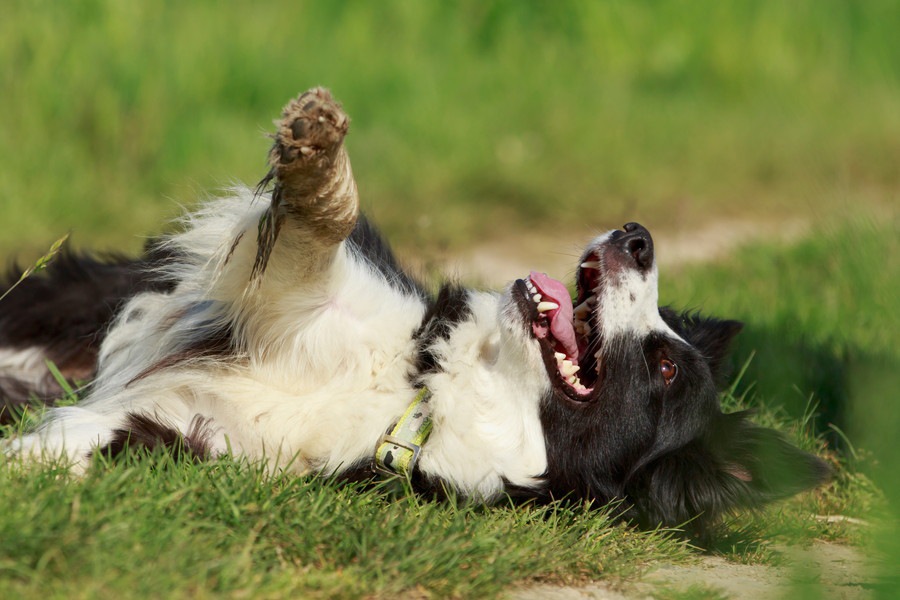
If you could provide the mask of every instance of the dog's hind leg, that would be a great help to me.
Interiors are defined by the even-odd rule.
[[[284,108],[274,136],[275,142],[269,153],[270,172],[260,185],[264,186],[274,181],[271,205],[259,223],[257,254],[253,269],[254,277],[261,275],[266,269],[279,237],[290,237],[279,244],[303,245],[302,252],[291,251],[292,262],[303,256],[307,264],[297,266],[313,272],[327,257],[328,251],[345,239],[352,232],[358,217],[358,193],[343,140],[349,128],[349,119],[328,91],[322,88],[315,88],[300,95]]]

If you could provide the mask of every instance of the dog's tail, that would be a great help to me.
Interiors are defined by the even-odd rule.
[[[15,423],[29,404],[49,404],[63,396],[66,387],[91,382],[96,372],[98,350],[107,330],[117,311],[129,297],[144,291],[169,291],[173,284],[161,278],[153,268],[172,257],[152,241],[141,258],[135,259],[117,255],[95,255],[74,251],[66,244],[44,270],[22,279],[22,269],[14,263],[0,279],[0,294],[8,292],[0,301],[0,424]]]

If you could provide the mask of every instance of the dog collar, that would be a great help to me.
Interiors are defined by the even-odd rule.
[[[421,447],[427,439],[432,429],[429,401],[432,394],[427,387],[422,387],[399,421],[380,438],[375,449],[374,469],[377,473],[394,476],[398,475],[411,476],[420,455]]]

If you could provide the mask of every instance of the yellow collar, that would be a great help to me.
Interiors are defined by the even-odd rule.
[[[401,475],[408,477],[412,474],[419,457],[421,449],[432,429],[429,401],[432,394],[427,387],[423,386],[398,422],[378,440],[375,450],[374,470],[378,473],[394,476]]]

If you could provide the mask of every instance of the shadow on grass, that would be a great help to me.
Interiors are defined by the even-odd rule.
[[[846,468],[839,473],[841,481],[823,495],[841,495],[841,499],[827,498],[812,507],[843,508],[852,513],[863,509],[868,514],[859,514],[872,525],[862,530],[856,527],[849,539],[864,540],[866,553],[878,564],[873,578],[860,584],[878,597],[900,597],[900,579],[893,570],[900,561],[900,445],[900,359],[895,355],[868,351],[862,348],[814,342],[788,328],[769,328],[750,325],[741,335],[734,354],[738,361],[752,355],[752,360],[736,390],[736,396],[747,398],[750,405],[763,404],[782,422],[805,423],[812,409],[815,420],[807,424],[818,439],[822,439]],[[760,529],[758,523],[739,520],[723,531],[711,551],[741,562],[778,563],[778,556],[768,545],[767,537],[782,527],[772,523]],[[821,535],[812,524],[806,534],[797,529],[788,538]],[[830,533],[838,539],[847,539],[843,533]],[[880,498],[873,503],[867,495],[873,493]]]

